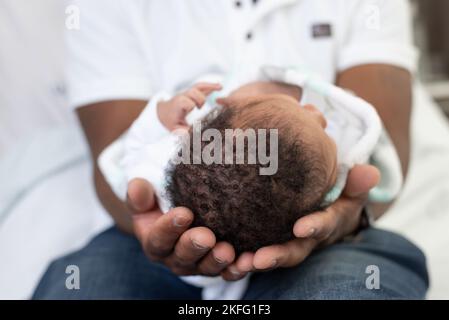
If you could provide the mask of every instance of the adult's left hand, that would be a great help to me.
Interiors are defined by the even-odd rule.
[[[281,267],[292,267],[299,264],[310,255],[315,248],[332,244],[355,231],[360,222],[362,210],[367,201],[369,191],[380,182],[380,173],[375,167],[368,165],[361,165],[355,167],[350,171],[345,188],[340,198],[324,211],[316,212],[301,218],[295,223],[293,231],[296,238],[284,244],[264,247],[253,253],[244,253],[231,265],[222,272],[222,277],[227,280],[236,280],[245,276],[248,272],[257,271],[266,271]]]

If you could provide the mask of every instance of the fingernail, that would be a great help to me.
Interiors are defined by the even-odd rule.
[[[188,223],[188,219],[186,217],[182,216],[177,216],[173,219],[173,223],[175,227],[184,227]]]
[[[215,261],[219,264],[221,265],[226,264],[227,264],[227,261],[225,260],[223,260],[214,256]]]
[[[206,246],[201,245],[197,242],[195,240],[191,240],[194,247],[200,250],[205,250],[210,248],[204,247]]]
[[[229,268],[230,273],[234,276],[236,277],[240,276],[240,272],[234,267],[230,267],[232,268]]]
[[[314,228],[307,229],[305,229],[297,234],[297,237],[300,238],[307,238],[311,237],[316,233],[316,229]]]

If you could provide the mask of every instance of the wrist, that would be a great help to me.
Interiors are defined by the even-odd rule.
[[[145,124],[141,124],[147,128],[146,136],[152,136],[154,140],[160,138],[169,133],[164,116],[168,107],[168,102],[171,97],[170,95],[164,92],[161,92],[154,95],[150,100],[148,104],[144,110],[140,118],[145,122]]]
[[[394,202],[389,202],[391,203],[369,203],[367,206],[368,209],[371,215],[373,216],[374,220],[376,220],[380,218],[382,216],[390,209]]]
[[[170,112],[167,110],[169,105],[168,106],[168,102],[164,100],[161,100],[157,102],[156,107],[156,112],[158,121],[168,130],[171,130],[170,126],[168,114]]]

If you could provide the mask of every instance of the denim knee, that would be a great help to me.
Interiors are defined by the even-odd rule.
[[[162,264],[151,262],[144,254],[138,241],[134,238],[120,232],[115,227],[95,237],[85,248],[57,260],[52,263],[41,280],[34,294],[32,299],[199,299],[201,295],[201,290],[185,283]],[[69,276],[66,272],[68,266],[75,266],[79,271],[79,288],[68,288],[66,282]]]
[[[295,268],[274,270],[268,273],[256,274],[252,277],[246,298],[251,299],[410,299],[423,299],[428,288],[428,278],[425,257],[419,249],[406,239],[393,233],[374,229],[370,229],[363,232],[350,241],[346,241],[316,252]],[[378,281],[378,286],[372,284],[376,276]]]

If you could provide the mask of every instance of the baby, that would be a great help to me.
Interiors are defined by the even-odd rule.
[[[228,98],[218,100],[222,107],[218,107],[208,96],[221,89],[220,85],[212,83],[199,83],[186,91],[171,98],[164,96],[156,96],[133,125],[126,136],[124,157],[122,164],[127,175],[126,181],[142,177],[152,184],[159,205],[164,213],[171,207],[188,207],[194,214],[193,226],[205,226],[213,231],[219,241],[226,241],[232,244],[237,254],[247,251],[255,251],[260,247],[285,242],[293,238],[293,224],[302,216],[326,207],[325,196],[335,183],[337,175],[337,148],[333,140],[325,131],[327,123],[322,113],[312,105],[299,106],[299,88],[286,85],[259,82],[244,86],[229,94]],[[221,153],[225,152],[226,130],[239,129],[243,130],[252,129],[257,137],[254,149],[250,148],[249,139],[244,139],[243,162],[233,161],[216,162],[194,161],[194,130],[189,125],[189,115],[201,123],[200,135],[212,129],[219,134],[220,139],[213,139],[213,144],[221,146]],[[255,162],[248,161],[250,153],[259,155],[262,150],[277,162],[276,170],[269,174],[261,174],[261,169],[267,166],[267,162],[261,163],[258,156]],[[262,129],[276,129],[276,140],[269,139],[263,140],[257,133]],[[177,151],[188,150],[188,161],[173,161]],[[237,137],[232,136],[232,160],[236,160]],[[183,131],[182,144],[172,131]],[[210,142],[202,140],[201,150]]]
[[[207,164],[202,161],[193,165],[193,151],[194,130],[189,129],[189,139],[184,140],[190,157],[189,161],[169,165],[167,172],[166,195],[173,207],[183,206],[191,209],[195,216],[193,226],[205,226],[211,229],[219,241],[226,241],[232,244],[237,254],[247,251],[253,252],[261,247],[285,242],[293,238],[293,225],[302,216],[323,209],[326,205],[325,196],[335,183],[337,175],[337,155],[335,142],[325,133],[326,121],[322,113],[310,104],[302,107],[291,96],[280,94],[254,96],[250,98],[232,98],[220,100],[224,107],[201,120],[201,133],[211,129],[218,130],[221,141],[213,141],[215,145],[225,146],[225,129],[252,129],[256,131],[263,129],[277,129],[277,147],[273,148],[271,139],[267,139],[266,145],[260,145],[260,137],[254,147],[253,153],[258,154],[260,148],[276,155],[277,171],[273,174],[262,175],[260,169],[266,165],[259,162],[248,164],[249,140],[245,139],[244,162],[239,164],[234,161],[230,164],[218,163]],[[177,122],[182,123],[183,119],[175,119],[180,113],[176,111],[176,103],[160,111],[160,119],[171,119],[164,124],[169,128],[169,123]],[[236,137],[233,137],[232,147],[234,160],[236,156]],[[203,148],[210,142],[202,141]]]

